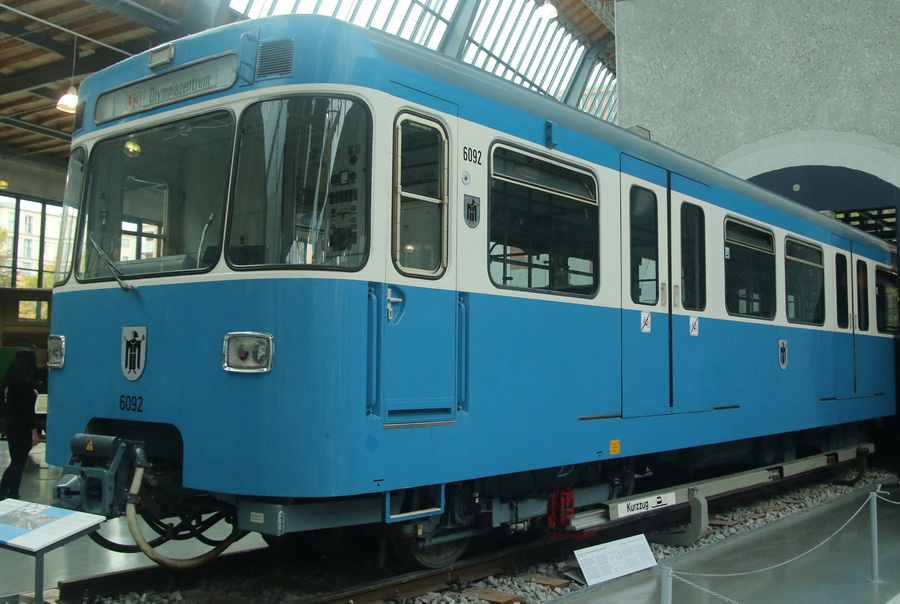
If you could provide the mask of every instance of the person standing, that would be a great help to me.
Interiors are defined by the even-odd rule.
[[[37,368],[35,353],[30,349],[24,349],[17,352],[4,377],[6,409],[5,428],[9,450],[10,463],[0,480],[0,500],[8,498],[19,499],[19,489],[23,473],[32,447],[38,444],[38,435],[35,425],[35,412]]]

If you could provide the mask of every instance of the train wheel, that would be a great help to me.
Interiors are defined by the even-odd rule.
[[[415,537],[396,537],[393,541],[395,550],[400,558],[406,563],[423,567],[435,569],[446,567],[460,558],[467,548],[469,543],[468,538],[428,545],[423,545],[421,540]]]

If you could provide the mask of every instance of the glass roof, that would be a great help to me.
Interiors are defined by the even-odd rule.
[[[290,13],[327,15],[365,27],[379,29],[426,47],[454,56],[468,63],[524,86],[569,103],[586,112],[613,123],[617,122],[616,76],[604,64],[586,41],[573,34],[556,19],[542,19],[536,16],[537,2],[521,0],[231,0],[230,7],[250,18]]]

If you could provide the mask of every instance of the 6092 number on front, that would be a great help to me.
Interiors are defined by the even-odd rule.
[[[143,412],[143,397],[139,396],[121,395],[120,400],[120,410],[128,412],[141,413]]]

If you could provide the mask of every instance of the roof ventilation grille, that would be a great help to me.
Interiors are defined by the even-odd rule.
[[[293,69],[294,40],[286,40],[259,44],[259,51],[256,77],[260,78],[289,75]]]

